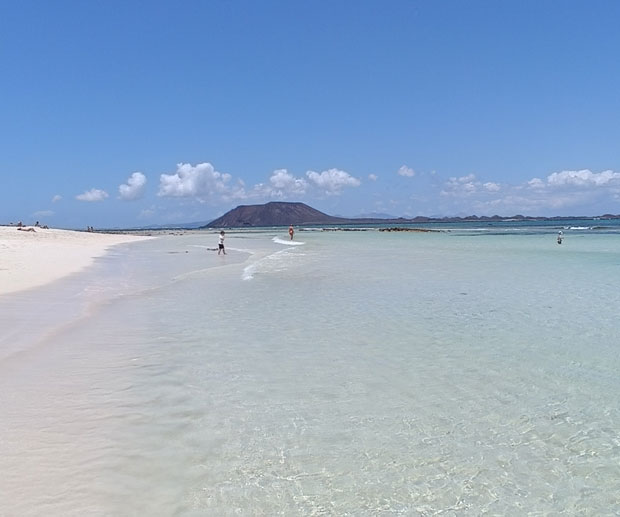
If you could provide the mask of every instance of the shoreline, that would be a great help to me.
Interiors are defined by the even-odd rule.
[[[82,270],[90,266],[96,258],[102,256],[113,246],[150,239],[155,237],[120,234],[112,234],[43,228],[39,227],[25,227],[19,231],[17,226],[0,226],[0,297],[6,295],[42,286]]]

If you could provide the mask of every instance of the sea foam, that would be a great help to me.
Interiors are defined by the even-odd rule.
[[[291,246],[295,246],[304,245],[305,243],[303,242],[291,240],[285,240],[278,237],[275,237],[271,240],[275,243]]]

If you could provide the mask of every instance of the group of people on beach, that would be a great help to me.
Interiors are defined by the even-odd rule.
[[[218,244],[218,255],[222,254],[226,255],[225,247],[224,243],[225,237],[225,231],[221,230],[219,235]],[[292,223],[289,227],[288,231],[290,238],[290,240],[293,240],[294,234],[294,229]]]
[[[41,225],[37,220],[33,227],[29,227],[26,225],[24,225],[22,221],[19,221],[16,225],[18,230],[22,231],[35,232],[37,232],[36,231],[34,227],[45,229],[49,229],[50,228],[46,225]],[[13,225],[13,223],[10,224]]]

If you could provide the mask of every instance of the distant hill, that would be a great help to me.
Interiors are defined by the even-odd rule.
[[[369,213],[359,214],[354,217],[357,219],[398,219],[398,216],[393,215],[391,214],[375,212],[371,212],[373,213]]]
[[[271,202],[261,205],[241,205],[200,228],[231,228],[254,227],[285,226],[292,224],[296,226],[309,225],[335,225],[376,224],[399,224],[467,222],[533,221],[546,221],[580,219],[619,219],[620,215],[606,214],[597,218],[583,216],[563,217],[533,217],[518,215],[503,217],[498,215],[486,216],[445,217],[441,218],[419,216],[412,218],[384,218],[377,214],[373,217],[348,218],[331,216],[317,210],[303,203],[297,202]]]
[[[330,216],[303,203],[295,202],[271,202],[261,205],[242,205],[235,208],[204,226],[206,228],[257,227],[299,225],[320,224],[345,224],[350,220],[343,218]]]

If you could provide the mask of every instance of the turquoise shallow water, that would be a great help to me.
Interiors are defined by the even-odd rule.
[[[295,246],[287,244],[283,230],[228,234],[226,258],[204,249],[216,243],[216,235],[194,232],[117,248],[88,272],[52,286],[0,300],[2,314],[13,314],[0,360],[0,471],[8,474],[0,485],[1,515],[617,515],[620,504],[620,327],[617,322],[620,237],[615,233],[565,229],[565,243],[555,244],[556,229],[496,231],[456,228],[438,233],[411,233],[298,231]],[[54,316],[25,327],[24,310],[54,299]]]

